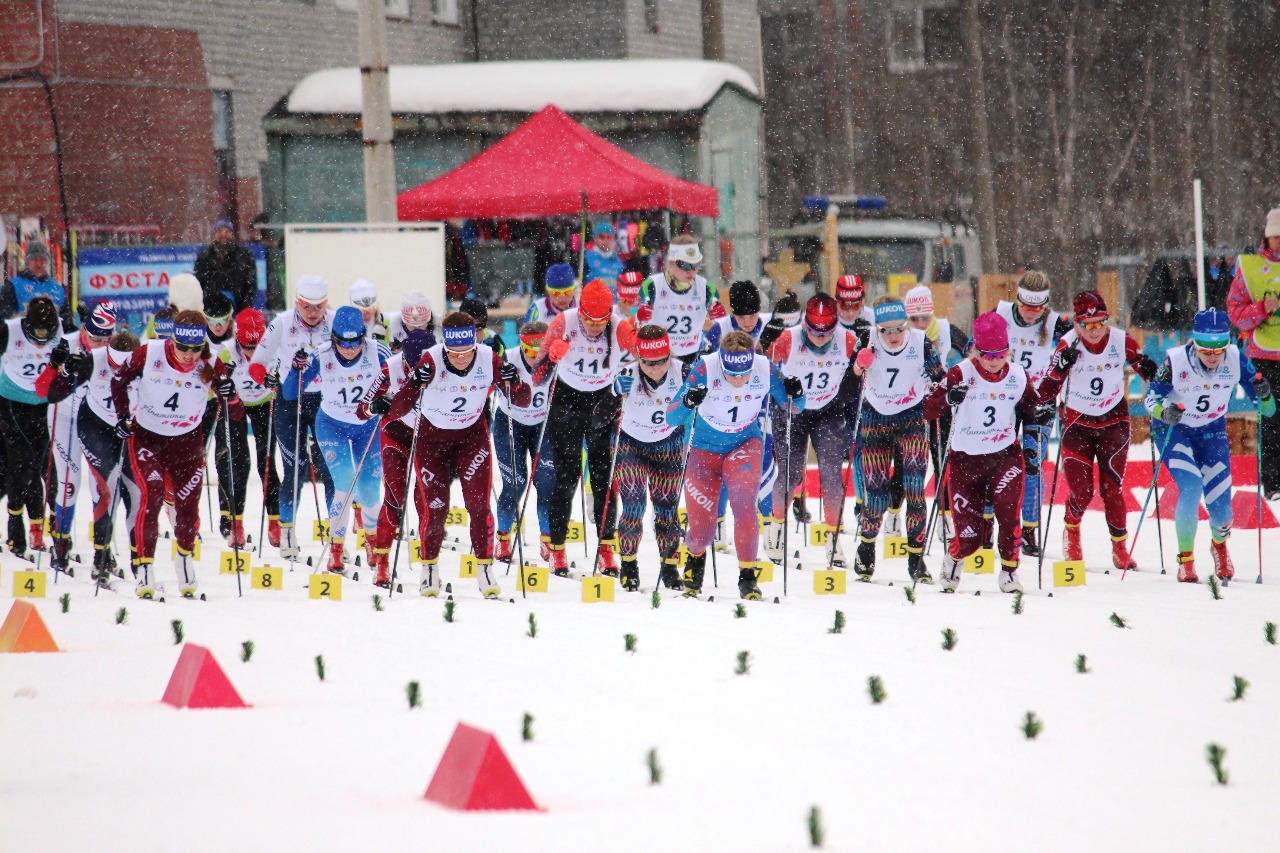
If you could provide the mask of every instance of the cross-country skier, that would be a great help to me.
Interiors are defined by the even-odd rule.
[[[1191,343],[1169,350],[1146,395],[1146,404],[1153,416],[1153,440],[1163,449],[1163,462],[1179,488],[1175,525],[1178,542],[1178,581],[1198,583],[1194,562],[1194,544],[1201,498],[1208,512],[1211,534],[1211,553],[1215,575],[1225,581],[1235,574],[1226,543],[1232,527],[1231,462],[1224,417],[1237,384],[1267,418],[1275,414],[1275,402],[1270,384],[1231,340],[1231,329],[1226,312],[1210,308],[1195,315]]]
[[[874,325],[874,312],[870,306],[865,305],[865,288],[861,275],[842,275],[837,279],[835,296],[839,305],[840,325],[851,331],[857,331],[861,334]],[[864,325],[854,329],[858,321],[862,321]]]
[[[545,295],[532,301],[523,322],[543,321],[549,324],[555,317],[567,311],[579,307],[576,291],[578,283],[574,269],[567,263],[557,263],[549,266],[544,275],[544,285]]]
[[[650,276],[642,286],[637,317],[639,326],[653,322],[667,329],[670,338],[672,355],[683,360],[692,360],[698,357],[707,320],[715,321],[727,316],[724,306],[719,302],[716,291],[697,270],[703,259],[697,240],[692,235],[682,234],[673,238],[668,246],[663,272]]]
[[[982,547],[987,538],[987,524],[998,524],[1001,568],[998,578],[999,590],[1008,593],[1023,591],[1017,575],[1020,554],[1024,451],[1018,439],[1017,418],[1032,416],[1038,407],[1037,393],[1022,365],[1011,363],[1007,322],[996,312],[986,312],[975,321],[973,344],[978,353],[950,368],[941,382],[927,395],[924,408],[926,419],[937,420],[947,408],[953,409],[952,429],[945,461],[945,475],[957,535],[949,541],[938,579],[944,592],[953,592],[960,583],[965,558]],[[994,508],[993,522],[984,518],[987,506]]]
[[[404,294],[401,301],[401,311],[382,314],[382,321],[387,329],[388,340],[385,342],[392,352],[398,352],[409,333],[417,330],[424,330],[428,336],[428,347],[436,345],[436,337],[434,316],[428,296],[420,291],[411,291]]]
[[[739,565],[738,588],[743,599],[757,600],[762,596],[757,581],[756,561],[759,538],[756,497],[762,470],[764,409],[770,397],[782,409],[781,418],[805,409],[804,383],[795,377],[786,377],[768,359],[755,353],[755,342],[744,332],[731,332],[722,339],[719,351],[701,358],[685,380],[667,411],[667,424],[692,430],[685,475],[685,495],[688,523],[685,539],[688,552],[683,579],[686,594],[696,596],[701,592],[708,548],[713,542],[717,524],[716,500],[723,484],[727,485],[734,518],[734,542]]]
[[[224,482],[234,479],[235,506],[224,510],[234,515],[232,531],[238,543],[244,545],[243,516],[250,475],[249,432],[252,428],[257,475],[263,489],[263,511],[267,516],[267,534],[269,543],[274,547],[280,546],[280,530],[278,508],[280,481],[272,451],[273,445],[278,439],[274,419],[275,391],[255,382],[249,374],[249,365],[266,332],[266,322],[261,312],[253,308],[245,308],[234,317],[234,342],[228,344],[228,355],[234,367],[232,376],[246,414],[245,420],[230,422],[232,444],[229,471],[226,464],[227,454],[215,454],[219,479]],[[217,431],[219,447],[225,444],[224,430]],[[230,498],[222,488],[220,495]]]
[[[625,271],[617,278],[617,287],[615,311],[621,316],[625,318],[632,316],[638,306],[640,290],[644,279],[643,274],[637,271]]]
[[[772,314],[761,311],[761,296],[758,287],[750,280],[733,281],[729,289],[729,315],[714,321],[704,335],[703,352],[713,352],[717,350],[722,337],[732,331],[742,331],[750,335],[760,346],[760,351],[767,352],[772,343],[778,339],[785,327],[780,319],[771,326]]]
[[[1039,387],[1041,401],[1051,401],[1067,386],[1063,402],[1061,442],[1062,471],[1070,490],[1064,518],[1064,552],[1066,560],[1083,560],[1079,525],[1094,493],[1094,463],[1111,538],[1113,563],[1118,570],[1137,568],[1127,549],[1127,519],[1122,485],[1130,442],[1130,417],[1125,392],[1125,366],[1131,366],[1145,380],[1150,380],[1156,373],[1156,364],[1142,353],[1137,341],[1125,332],[1108,324],[1109,314],[1104,298],[1096,290],[1078,292],[1073,301],[1075,328],[1062,337],[1052,359],[1048,373]]]

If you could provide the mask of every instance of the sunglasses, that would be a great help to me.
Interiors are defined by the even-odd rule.
[[[698,268],[696,264],[684,261],[676,261],[675,266],[681,270],[687,272],[696,270]]]
[[[201,352],[204,347],[203,343],[194,345],[179,343],[175,339],[174,343],[175,349],[180,352],[187,353],[194,353]]]
[[[906,324],[901,325],[891,326],[881,326],[880,329],[881,333],[889,335],[897,335],[905,333],[906,329]]]
[[[1227,346],[1219,347],[1206,347],[1197,345],[1198,352],[1203,355],[1221,355],[1225,353],[1227,349]]]
[[[978,350],[980,357],[987,359],[993,360],[1005,358],[1009,352],[1009,348],[995,351]]]
[[[640,364],[651,367],[658,367],[668,363],[671,357],[667,356],[659,359],[640,359]]]
[[[362,339],[348,340],[336,338],[334,342],[337,347],[344,349],[351,349],[359,347],[362,343]]]
[[[1077,321],[1077,322],[1084,330],[1095,331],[1103,329],[1108,325],[1107,320],[1098,320],[1085,322]]]
[[[444,352],[448,355],[459,356],[470,354],[476,350],[476,345],[474,344],[464,348],[454,348],[446,347]]]
[[[86,333],[87,339],[93,342],[98,343],[103,343],[109,341],[111,335],[103,336],[98,336]]]
[[[352,300],[353,305],[358,308],[367,308],[375,306],[377,303],[377,297],[369,297],[365,298]]]
[[[567,288],[557,289],[547,288],[546,292],[550,295],[562,296],[571,295],[576,288],[572,286]]]

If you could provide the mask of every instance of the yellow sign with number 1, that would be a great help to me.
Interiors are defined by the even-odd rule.
[[[886,536],[883,543],[883,555],[884,559],[904,559],[908,557],[907,540],[905,537],[897,536]]]
[[[810,545],[820,547],[828,545],[828,536],[835,530],[828,524],[811,524],[809,530]]]
[[[615,585],[613,577],[604,575],[584,576],[582,580],[582,601],[588,603],[607,601],[611,602],[615,600]]]
[[[1054,581],[1054,587],[1061,587],[1082,586],[1086,585],[1086,575],[1083,561],[1054,561],[1053,565]]]
[[[222,552],[220,556],[220,574],[249,573],[251,568],[251,562],[249,554],[242,552],[237,555],[233,550],[226,552]]]

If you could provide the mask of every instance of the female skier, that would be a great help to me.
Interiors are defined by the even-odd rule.
[[[525,323],[536,321],[550,323],[552,319],[569,310],[578,307],[578,300],[576,295],[577,277],[572,267],[566,263],[557,263],[549,266],[544,276],[544,297],[533,300],[524,318]]]
[[[244,545],[243,517],[250,472],[249,431],[252,431],[257,474],[263,489],[263,511],[267,516],[267,539],[273,547],[280,547],[280,531],[278,505],[280,481],[272,453],[276,440],[274,419],[275,391],[255,382],[249,374],[248,368],[266,332],[266,324],[262,313],[253,308],[245,308],[234,317],[234,343],[228,345],[228,351],[233,367],[232,375],[247,416],[245,421],[231,421],[231,436],[230,471],[226,470],[226,455],[216,456],[220,481],[229,481],[234,477],[235,506],[223,510],[234,515],[232,530],[238,544]],[[222,429],[217,434],[219,446],[226,445]]]
[[[1193,560],[1199,507],[1202,497],[1209,517],[1213,568],[1218,579],[1229,580],[1235,572],[1225,543],[1232,529],[1231,464],[1224,414],[1238,384],[1267,418],[1275,414],[1275,403],[1269,383],[1235,344],[1231,344],[1231,328],[1226,312],[1210,308],[1195,315],[1191,343],[1170,350],[1146,395],[1146,404],[1153,416],[1153,440],[1163,449],[1163,462],[1180,490],[1174,519],[1178,545],[1178,581],[1198,583]]]
[[[669,332],[672,355],[685,360],[696,359],[699,353],[705,324],[708,319],[715,321],[728,316],[724,307],[719,301],[715,290],[697,270],[703,258],[696,239],[687,233],[672,238],[668,248],[663,272],[652,276],[642,285],[637,316],[638,324],[658,323]]]

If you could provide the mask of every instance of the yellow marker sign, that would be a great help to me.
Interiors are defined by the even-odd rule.
[[[585,531],[583,523],[575,521],[569,521],[565,543],[582,543],[585,539]]]
[[[364,548],[366,541],[366,532],[364,528],[356,528],[356,540],[358,548]]]
[[[201,559],[201,540],[197,539],[194,541],[192,555],[193,559],[197,561]],[[175,538],[171,542],[171,557],[176,558],[178,553],[178,545]]]
[[[249,554],[245,552],[240,552],[237,559],[237,554],[233,551],[221,552],[220,559],[220,574],[249,573],[251,570],[251,558]]]
[[[343,575],[331,574],[314,574],[310,576],[309,585],[309,598],[316,599],[342,600],[342,587]]]
[[[1085,586],[1086,582],[1085,566],[1083,561],[1053,561],[1054,587]]]
[[[883,545],[883,559],[904,559],[908,556],[907,541],[906,537],[896,536],[886,536]]]
[[[688,516],[686,508],[680,507],[677,512],[678,522],[682,527],[687,527],[688,521]]]
[[[916,285],[917,281],[915,274],[890,274],[887,278],[887,282],[889,293],[896,296],[904,294],[906,290],[908,290]]]
[[[814,572],[814,592],[819,595],[846,595],[846,582],[847,574],[845,570],[825,570]]]
[[[582,601],[589,603],[604,601],[615,601],[615,580],[612,576],[596,575],[594,576],[584,576],[582,580]]]
[[[278,591],[283,589],[282,569],[271,566],[252,567],[251,578],[251,588],[267,591]]]
[[[522,572],[524,588],[525,592],[546,592],[548,587],[549,573],[548,568],[526,564],[523,568]]]
[[[422,545],[421,540],[411,540],[409,552],[409,562],[420,562],[423,560],[422,553]]]
[[[42,571],[14,571],[13,576],[13,597],[18,598],[22,597],[29,598],[44,598],[46,594],[46,573]]]
[[[476,559],[474,555],[469,554],[461,556],[460,571],[459,577],[464,578],[472,578],[476,577]]]
[[[313,540],[322,542],[328,538],[329,532],[329,524],[327,520],[317,520],[313,522]]]
[[[827,545],[829,536],[834,532],[834,528],[826,524],[812,524],[809,528],[810,545],[819,547]]]
[[[768,560],[756,562],[757,576],[757,583],[763,583],[773,582],[774,578],[774,564]]]
[[[467,510],[463,508],[450,507],[446,516],[446,525],[453,526],[465,526],[469,524],[469,518]]]
[[[973,574],[985,574],[994,573],[996,562],[993,549],[980,549],[965,559],[964,571]]]

